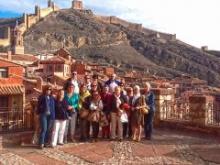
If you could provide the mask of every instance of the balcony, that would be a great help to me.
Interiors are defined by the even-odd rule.
[[[30,110],[26,111],[25,111],[21,108],[18,107],[14,108],[5,107],[1,107],[0,110],[0,133],[12,133],[17,132],[28,131],[33,129],[33,115],[31,111]]]

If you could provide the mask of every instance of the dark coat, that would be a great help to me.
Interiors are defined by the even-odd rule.
[[[154,92],[149,92],[149,94],[147,95],[145,95],[146,101],[146,103],[149,107],[151,112],[154,112],[155,110],[155,97],[153,93]]]
[[[47,98],[48,96],[44,95],[40,95],[42,96],[39,96],[38,100],[37,113],[38,114],[46,114],[47,110]],[[50,110],[50,115],[52,120],[56,119],[55,118],[55,101],[53,97],[51,96],[50,95],[49,98],[48,102],[49,100]]]
[[[66,101],[65,100],[61,101],[56,100],[55,103],[55,119],[58,120],[64,120],[68,119],[68,111],[67,113],[68,109],[68,105]]]

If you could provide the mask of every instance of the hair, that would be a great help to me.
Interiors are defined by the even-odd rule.
[[[72,86],[75,87],[73,83],[72,82],[68,82],[67,85],[67,89]]]
[[[151,87],[151,84],[149,82],[145,82],[144,86],[145,85],[146,88],[147,86],[150,91]]]
[[[116,88],[115,86],[114,92],[117,90],[121,90],[121,88],[122,87],[118,86]]]
[[[140,86],[136,85],[134,86],[134,90],[137,89],[140,94]]]
[[[98,79],[98,75],[96,74],[95,74],[91,77],[94,79]]]
[[[50,85],[46,85],[43,89],[42,93],[45,95],[48,89],[52,88],[51,87]]]
[[[62,89],[58,90],[57,95],[57,100],[60,100],[61,96],[61,92],[65,92],[63,91],[65,90]]]

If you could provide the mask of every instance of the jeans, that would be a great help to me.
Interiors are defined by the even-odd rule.
[[[66,120],[55,120],[54,125],[52,136],[52,143],[51,141],[52,146],[56,146],[57,144],[57,142],[61,144],[63,144],[64,135],[66,124]]]
[[[76,127],[77,117],[77,112],[76,112],[74,113],[73,113],[71,117],[67,120],[66,125],[64,136],[66,139],[68,135],[69,132],[71,134],[69,134],[71,138],[74,138],[75,134]]]
[[[41,132],[40,130],[39,144],[41,145],[49,142],[49,135],[51,130],[52,122],[50,114],[49,116],[44,114],[40,114],[40,126]]]
[[[122,123],[123,127],[123,138],[126,138],[127,137],[129,128],[128,129],[129,124],[126,122],[124,122]]]
[[[151,138],[153,130],[153,125],[154,113],[156,112],[152,111],[149,111],[149,113],[145,115],[145,126],[144,124],[145,136],[146,138],[150,137]]]

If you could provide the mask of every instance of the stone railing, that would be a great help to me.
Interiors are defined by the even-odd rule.
[[[164,124],[165,123],[172,123],[174,127],[180,124],[187,126],[185,127],[196,128],[200,128],[206,130],[212,130],[216,131],[220,133],[220,100],[218,96],[194,95],[190,96],[187,100],[183,98],[175,98],[175,92],[171,89],[152,89],[155,94],[156,113],[155,116],[155,124],[156,126],[160,126]]]

